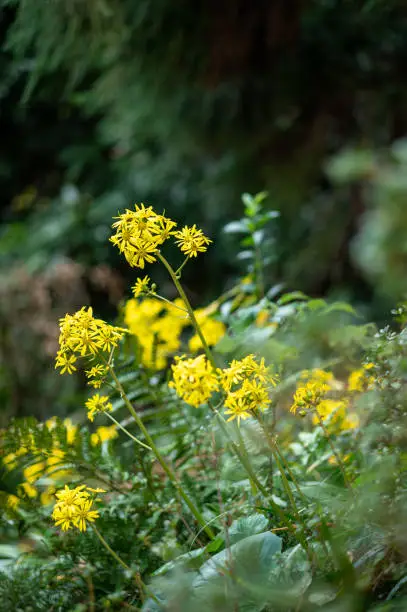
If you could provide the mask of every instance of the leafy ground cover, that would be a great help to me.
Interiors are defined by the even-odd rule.
[[[240,237],[240,258],[247,268],[244,276],[213,303],[193,310],[182,284],[182,271],[210,248],[211,241],[197,226],[178,228],[173,220],[141,204],[114,219],[111,241],[131,266],[154,274],[153,264],[163,266],[179,295],[170,301],[147,275],[137,279],[132,289],[134,296],[123,304],[114,326],[99,318],[89,306],[61,318],[56,367],[61,374],[83,378],[92,390],[81,411],[70,419],[17,419],[1,434],[1,453],[3,471],[0,594],[3,609],[8,612],[129,610],[160,611],[311,611],[348,612],[404,610],[407,604],[406,519],[406,309],[401,303],[394,312],[394,326],[381,329],[362,320],[349,304],[309,298],[300,292],[282,294],[280,287],[264,287],[264,270],[271,260],[267,226],[276,213],[263,211],[264,194],[244,197],[246,216],[225,230]],[[166,258],[166,247],[173,242],[182,256]]]

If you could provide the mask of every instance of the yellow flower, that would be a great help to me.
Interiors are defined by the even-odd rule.
[[[188,320],[179,309],[170,304],[166,305],[156,298],[147,298],[140,302],[135,299],[128,300],[124,307],[124,318],[130,333],[136,337],[140,350],[141,361],[145,367],[152,369],[163,369],[167,363],[167,357],[179,349],[182,330],[188,324]],[[174,301],[174,306],[178,306],[178,301]]]
[[[233,386],[242,383],[244,379],[252,377],[262,383],[270,383],[270,385],[275,386],[277,381],[277,376],[269,374],[269,368],[265,366],[264,358],[261,358],[259,362],[257,362],[254,355],[250,354],[241,360],[233,360],[228,368],[224,369],[222,372],[222,385],[225,391],[227,392],[231,391]]]
[[[89,370],[86,371],[86,377],[91,378],[100,376],[104,376],[107,372],[108,371],[107,367],[100,364],[99,364],[95,366],[94,366]]]
[[[173,234],[173,228],[177,225],[174,221],[154,212],[151,206],[146,208],[143,203],[135,206],[135,211],[127,210],[116,219],[118,219],[112,226],[116,231],[110,240],[124,255],[129,264],[136,267],[144,268],[145,263],[151,263],[157,260],[154,254],[158,252],[159,247]]]
[[[109,352],[116,347],[126,331],[121,328],[112,326],[99,319],[94,318],[92,308],[87,309],[84,307],[72,315],[66,314],[60,321],[60,334],[59,341],[60,349],[57,354],[55,367],[61,367],[61,373],[67,372],[69,375],[76,369],[74,365],[78,356],[85,357],[96,357],[102,352]]]
[[[61,526],[62,530],[66,531],[73,526],[78,528],[81,531],[86,531],[87,526],[87,522],[94,522],[99,516],[99,512],[93,509],[94,499],[90,498],[89,492],[94,493],[101,493],[105,491],[101,489],[93,489],[84,485],[71,489],[66,485],[64,489],[56,493],[57,501],[53,509],[52,516],[56,526]]]
[[[19,505],[21,500],[17,496],[13,494],[9,494],[8,496],[7,494],[6,503],[7,507],[11,509],[12,510],[16,510]]]
[[[69,507],[77,504],[78,500],[85,499],[89,496],[86,490],[86,485],[81,485],[72,489],[66,484],[65,487],[56,493],[56,497],[59,503]]]
[[[93,502],[92,500],[83,500],[76,506],[76,510],[72,517],[73,525],[78,528],[81,532],[86,531],[87,527],[87,522],[94,522],[96,518],[100,516],[98,510],[92,510]]]
[[[60,448],[54,447],[51,454],[47,460],[47,473],[55,479],[61,479],[65,477],[69,472],[67,470],[59,469],[57,467],[64,463],[65,456],[65,452]]]
[[[332,372],[325,372],[323,369],[315,368],[311,370],[302,370],[300,378],[310,382],[320,383],[324,383],[329,385],[333,382],[334,378]]]
[[[361,368],[356,370],[351,373],[348,379],[348,391],[361,392],[371,389],[374,384],[375,380],[374,376],[368,374],[369,370],[374,367],[374,363],[368,363]]]
[[[176,357],[175,362],[172,366],[173,376],[173,380],[169,382],[169,387],[174,388],[178,396],[182,398],[187,403],[195,407],[199,406],[207,401],[213,393],[219,389],[219,383],[217,373],[203,354],[193,359],[187,359],[184,357]]]
[[[316,408],[324,396],[331,388],[328,384],[324,383],[309,381],[303,386],[298,388],[294,395],[294,401],[290,409],[291,412],[295,413],[298,409],[303,410]]]
[[[271,401],[269,397],[267,389],[261,381],[254,379],[244,379],[241,387],[234,391],[229,392],[225,400],[225,414],[231,415],[228,421],[237,418],[240,425],[240,419],[247,419],[255,410],[264,410],[270,405]]]
[[[200,326],[204,337],[208,346],[213,346],[217,344],[219,340],[223,337],[226,331],[225,325],[220,321],[214,320],[208,317],[203,320],[199,321]],[[196,352],[202,348],[202,343],[200,338],[198,334],[196,334],[189,340],[189,348],[192,352]]]
[[[71,528],[72,524],[72,512],[68,506],[57,506],[53,509],[52,517],[55,523],[55,526],[61,526],[62,530],[66,531]]]
[[[69,373],[67,374],[72,374],[77,368],[73,365],[77,362],[77,357],[73,354],[68,354],[61,351],[58,351],[56,359],[55,368],[61,367],[60,374]]]
[[[200,229],[197,229],[195,224],[191,227],[186,226],[180,231],[174,232],[176,239],[176,244],[180,247],[181,251],[189,257],[196,257],[199,252],[205,252],[208,246],[212,241],[206,237]]]
[[[135,284],[132,288],[132,291],[135,298],[136,298],[149,291],[150,278],[147,276],[143,277],[145,278],[138,278]]]
[[[318,404],[316,409],[321,418],[325,423],[328,429],[336,432],[345,431],[359,427],[359,418],[357,414],[353,412],[349,412],[349,402],[345,400],[324,399]],[[318,415],[314,414],[313,419],[313,423],[318,426],[319,423]]]
[[[264,357],[257,361],[254,355],[250,354],[241,360],[233,360],[228,368],[221,371],[221,381],[223,388],[227,394],[225,401],[225,406],[227,409],[224,413],[231,415],[229,421],[237,418],[240,425],[240,419],[247,419],[251,414],[257,410],[265,410],[271,403],[268,392],[270,386],[275,386],[277,381],[277,377],[270,374],[269,368],[265,366]]]
[[[109,396],[100,396],[99,394],[95,394],[95,395],[87,400],[85,404],[88,410],[88,417],[90,421],[94,421],[94,415],[100,412],[111,411],[112,409],[112,405],[109,401]]]
[[[97,445],[110,440],[115,439],[118,435],[117,429],[115,425],[107,427],[101,427],[97,428],[96,432],[91,434],[91,444],[96,447]]]

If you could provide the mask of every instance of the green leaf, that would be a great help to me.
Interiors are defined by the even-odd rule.
[[[302,492],[304,495],[316,500],[328,503],[337,501],[338,502],[345,501],[347,495],[347,491],[340,487],[323,482],[312,482],[308,483],[304,483],[301,487]]]
[[[293,301],[301,300],[305,300],[306,301],[310,299],[307,295],[300,291],[295,291],[293,292],[287,293],[277,300],[277,304],[282,306]]]
[[[217,537],[209,543],[205,548],[206,553],[212,553],[218,551],[224,543],[224,538],[222,537]]]
[[[247,233],[248,231],[247,223],[245,219],[243,219],[239,221],[233,221],[229,223],[224,226],[223,231],[225,233]]]
[[[236,257],[236,259],[241,260],[253,259],[254,257],[254,252],[250,250],[245,250],[240,252],[239,252]]]
[[[239,612],[260,612],[267,601],[267,586],[275,554],[280,552],[282,543],[280,538],[269,532],[264,532],[243,539],[230,547],[214,556],[201,567],[192,584],[195,591],[195,597],[200,609],[210,612],[216,612],[220,610],[224,612],[232,612],[235,608],[238,601]]]
[[[166,563],[155,571],[151,576],[159,576],[164,574],[176,568],[182,567],[185,569],[196,569],[200,567],[203,561],[203,556],[207,552],[205,547],[202,547],[181,555],[170,561]]]
[[[325,314],[332,312],[345,312],[351,314],[356,317],[360,317],[360,316],[351,305],[345,302],[334,302],[327,307],[324,313]]]
[[[255,514],[247,517],[243,517],[233,522],[229,530],[229,539],[231,544],[234,544],[239,541],[252,535],[264,532],[268,525],[268,519],[261,514]]]

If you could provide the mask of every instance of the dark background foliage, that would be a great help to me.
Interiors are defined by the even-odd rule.
[[[267,206],[282,213],[274,223],[273,261],[266,284],[284,283],[286,290],[301,289],[312,295],[326,294],[355,302],[380,322],[385,320],[391,304],[402,297],[406,265],[404,243],[405,155],[395,156],[390,143],[405,137],[407,120],[404,69],[407,59],[407,10],[402,0],[312,0],[233,1],[83,0],[0,0],[0,173],[1,201],[0,254],[5,276],[15,275],[14,266],[23,266],[28,274],[43,275],[62,263],[73,265],[83,289],[83,301],[92,302],[103,316],[112,317],[126,285],[135,275],[108,244],[110,217],[136,201],[147,201],[182,223],[199,223],[214,241],[210,251],[185,273],[185,282],[195,305],[225,289],[239,270],[234,238],[221,232],[225,222],[241,216],[240,193],[268,190]],[[65,308],[50,289],[50,322]],[[388,180],[389,170],[396,177],[397,189]],[[3,329],[11,316],[2,312]],[[1,352],[7,356],[7,342],[3,338]]]

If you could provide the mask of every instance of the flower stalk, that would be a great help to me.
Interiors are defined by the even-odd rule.
[[[121,396],[134,420],[144,436],[156,458],[166,474],[184,501],[191,511],[197,521],[204,529],[204,530],[210,539],[214,539],[215,535],[211,528],[207,526],[204,517],[185,491],[173,471],[164,459],[154,441],[151,437],[141,418],[133,407],[125,392],[123,387],[116,374],[113,367],[109,364],[109,371]]]

